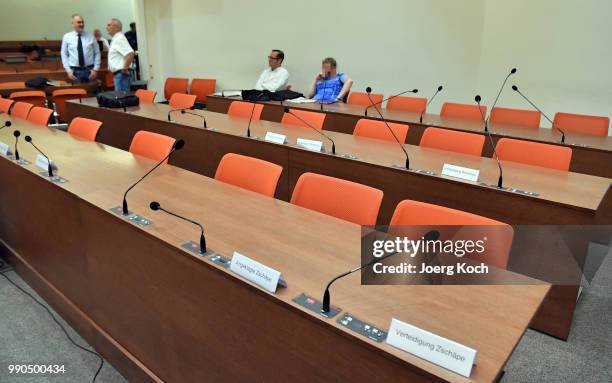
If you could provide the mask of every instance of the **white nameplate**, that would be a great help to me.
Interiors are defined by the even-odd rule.
[[[6,143],[2,142],[0,142],[0,154],[4,156],[7,156],[11,154],[10,147]]]
[[[35,162],[36,166],[46,171],[48,168],[49,163],[46,158],[42,155],[38,154]],[[51,162],[51,166],[52,170],[58,170],[58,168],[56,164],[52,161]]]
[[[392,346],[412,354],[461,375],[469,378],[472,368],[476,361],[477,351],[473,349],[416,327],[396,319],[392,318],[391,323],[386,342]]]
[[[267,132],[265,136],[265,141],[271,142],[279,144],[285,144],[287,143],[287,139],[285,135],[275,133],[271,132]]]
[[[444,163],[442,171],[442,175],[448,176],[475,182],[478,180],[480,170],[469,168],[448,164]]]
[[[230,270],[270,292],[275,293],[278,285],[285,287],[287,286],[286,282],[284,281],[280,272],[251,259],[235,251],[231,261]]]
[[[297,146],[301,147],[305,149],[314,151],[318,152],[322,152],[323,150],[323,143],[320,141],[298,138],[297,141]]]

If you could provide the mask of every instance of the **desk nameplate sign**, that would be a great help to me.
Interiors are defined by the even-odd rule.
[[[0,154],[4,156],[9,156],[12,154],[10,150],[10,146],[3,142],[0,142]]]
[[[43,170],[48,170],[49,163],[50,161],[51,167],[51,168],[54,172],[58,170],[58,166],[52,161],[47,160],[47,158],[40,154],[38,154],[35,162],[36,166],[42,169]]]
[[[443,166],[442,173],[440,174],[447,176],[474,182],[478,181],[480,171],[476,169],[473,169],[445,163]]]
[[[248,280],[268,291],[275,294],[277,286],[287,287],[286,283],[282,278],[281,272],[275,270],[237,252],[234,252],[233,257],[231,261],[230,270]]]
[[[390,345],[419,357],[432,363],[469,378],[471,373],[472,368],[476,361],[477,351],[473,349],[406,323],[392,318],[386,342]]]
[[[281,134],[271,132],[267,132],[264,138],[264,140],[270,142],[278,144],[285,144],[288,142],[286,136]]]
[[[297,141],[297,146],[302,148],[305,149],[317,152],[322,152],[324,151],[324,147],[322,142],[320,141],[298,138]]]

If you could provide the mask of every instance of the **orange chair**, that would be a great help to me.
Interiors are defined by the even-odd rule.
[[[75,117],[71,122],[68,128],[68,133],[74,136],[82,138],[91,141],[95,141],[100,128],[103,123],[99,121],[81,117]]]
[[[45,107],[45,103],[47,99],[45,92],[41,91],[20,91],[11,93],[9,97],[15,101],[20,101],[29,103],[35,106]]]
[[[477,156],[481,156],[482,151],[485,139],[484,135],[463,132],[439,128],[429,127],[425,129],[420,142],[420,146],[455,152]]]
[[[81,99],[86,97],[87,93],[85,89],[79,88],[75,88],[71,89],[58,89],[53,91],[52,96],[52,100],[55,105],[56,112],[57,112],[61,121],[67,121],[67,112],[66,101],[73,99]]]
[[[261,194],[271,197],[274,196],[278,181],[283,169],[281,166],[270,162],[255,158],[232,153],[228,153],[223,156],[216,171],[214,178],[222,182],[228,183]]]
[[[253,111],[253,120],[259,120],[261,116],[263,109],[263,104],[255,104],[250,102],[238,101],[233,101],[230,105],[227,114],[233,116],[239,117],[250,118]]]
[[[0,82],[0,88],[9,89],[7,88],[12,88],[16,89],[21,88],[26,88],[25,83],[24,81],[14,81],[12,82]]]
[[[196,97],[195,95],[184,94],[182,93],[174,93],[171,97],[169,103],[169,107],[177,109],[184,109],[191,108],[195,105]]]
[[[11,116],[14,117],[23,119],[27,119],[28,115],[30,111],[34,106],[34,105],[24,102],[15,102],[11,110]]]
[[[323,127],[326,115],[325,113],[321,113],[301,110],[291,109],[291,111],[295,116],[290,113],[285,112],[281,121],[282,124],[285,124],[303,127],[307,127],[304,121],[316,129],[321,130],[323,129]]]
[[[489,121],[492,123],[506,124],[537,129],[540,127],[540,122],[541,116],[540,112],[536,111],[517,109],[498,107],[492,109]]]
[[[383,195],[381,190],[357,183],[337,178],[307,172],[300,176],[292,194],[291,203],[361,225],[375,225]]]
[[[197,102],[206,103],[207,96],[212,94],[215,90],[216,86],[216,79],[192,79],[189,94],[196,95],[197,99]]]
[[[135,94],[139,99],[140,103],[145,103],[150,104],[154,103],[154,100],[156,95],[156,91],[143,89],[138,89],[135,93]]]
[[[176,140],[174,138],[160,134],[141,130],[136,133],[133,138],[129,150],[131,153],[152,159],[158,161],[167,156],[170,152]],[[167,164],[167,160],[164,162]]]
[[[364,119],[360,119],[356,125],[353,133],[355,136],[359,136],[392,141],[396,142],[391,133],[383,121]],[[406,139],[409,128],[409,125],[394,123],[388,123],[389,127],[400,142],[404,143]]]
[[[432,204],[411,200],[403,200],[397,206],[391,219],[390,233],[405,231],[394,227],[403,226],[406,231],[412,231],[414,226],[432,226],[439,231],[445,232],[440,226],[483,226],[475,231],[466,230],[462,233],[470,238],[470,234],[482,237],[487,237],[486,255],[485,262],[491,265],[506,269],[513,238],[513,230],[511,226],[499,221],[463,211]],[[489,231],[484,226],[493,226]]]
[[[7,99],[0,97],[0,113],[3,113],[8,114],[12,105],[13,105],[14,101],[15,100]]]
[[[387,102],[386,110],[399,110],[422,114],[426,111],[427,103],[427,98],[408,97],[404,96],[400,96],[389,99]]]
[[[30,111],[27,117],[27,120],[35,124],[43,126],[47,126],[51,117],[53,113],[53,110],[46,108],[35,106]]]
[[[368,97],[368,93],[358,92],[351,92],[348,97],[347,104],[364,106],[367,107],[372,105],[372,103]],[[372,93],[370,96],[373,102],[378,105],[382,102],[384,97],[383,94],[376,94]]]
[[[506,138],[500,138],[496,145],[496,151],[501,161],[502,160],[523,163],[525,164],[550,168],[565,171],[569,171],[570,164],[572,156],[572,149],[567,147]]]
[[[467,119],[478,120],[482,121],[484,115],[486,117],[487,107],[483,105],[479,106],[481,111],[479,111],[478,105],[465,104],[445,102],[442,107],[440,115],[444,117],[449,117]]]
[[[591,135],[604,136],[608,136],[609,125],[610,121],[609,117],[565,113],[557,112],[553,120],[553,126],[557,127],[566,132],[573,132]]]
[[[166,79],[164,87],[164,96],[166,100],[170,100],[170,99],[174,93],[178,93],[187,94],[188,92],[188,78],[173,78],[171,77]]]

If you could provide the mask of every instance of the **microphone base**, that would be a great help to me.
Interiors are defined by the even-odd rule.
[[[331,152],[327,152],[327,154],[338,157],[348,159],[354,160],[358,159],[358,157],[354,155],[351,154],[339,153],[334,154],[330,151]]]
[[[215,254],[208,258],[211,262],[223,268],[228,269],[230,268],[231,263],[231,259],[217,253],[215,253]]]
[[[202,253],[200,249],[200,245],[199,242],[193,241],[188,241],[190,242],[183,243],[180,247],[188,251],[193,254],[204,257],[208,257],[218,254],[215,252],[207,246],[207,251],[206,253]]]
[[[45,178],[47,178],[51,181],[59,184],[63,184],[69,182],[66,179],[56,175],[54,175],[50,177],[48,172],[44,171],[46,172],[39,172],[39,176],[40,175]]]
[[[332,318],[337,315],[342,311],[340,308],[334,306],[330,306],[330,311],[327,313],[321,313],[322,302],[304,293],[303,293],[293,299],[293,303],[294,302],[303,307],[309,310],[327,318]]]
[[[391,165],[392,168],[397,169],[403,170],[409,172],[417,173],[422,174],[433,176],[437,176],[439,174],[438,173],[431,171],[423,169],[419,169],[413,168],[407,169],[404,165],[400,165],[394,164],[396,165]]]
[[[21,158],[19,160],[15,160],[16,163],[20,165],[25,166],[31,164],[31,162],[25,159]],[[45,174],[47,174],[46,171]],[[14,156],[13,157],[14,159]]]
[[[260,141],[264,139],[263,138],[258,136],[251,135],[250,137],[245,134],[244,134],[240,136],[246,138],[247,138]]]
[[[133,213],[129,210],[127,215],[123,214],[123,206],[117,206],[110,209],[109,210],[116,215],[126,219],[131,222],[138,226],[143,227],[149,226],[153,224],[153,221],[147,218]]]
[[[370,339],[376,342],[381,343],[385,341],[387,337],[387,332],[370,323],[361,320],[357,318],[353,315],[347,312],[338,319],[337,323],[345,327],[350,330]]]
[[[495,184],[489,184],[481,182],[479,185],[499,190],[508,191],[508,192],[527,196],[536,197],[540,195],[540,194],[536,192],[519,189],[504,186],[500,188]]]

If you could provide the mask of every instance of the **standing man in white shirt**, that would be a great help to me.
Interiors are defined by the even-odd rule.
[[[125,36],[122,32],[122,24],[118,19],[112,18],[107,25],[107,31],[112,38],[110,43],[108,55],[108,68],[113,73],[115,90],[118,91],[129,91],[131,77],[129,69],[134,58],[134,52]]]
[[[61,52],[62,64],[70,80],[75,81],[86,82],[95,81],[100,67],[101,57],[98,44],[95,38],[84,30],[84,21],[81,15],[73,14],[72,21],[73,31],[66,33],[62,39]]]
[[[278,90],[285,90],[287,86],[289,77],[289,72],[281,66],[284,59],[284,52],[280,50],[272,50],[268,58],[269,67],[261,74],[255,86],[255,90],[267,90],[275,93]]]

